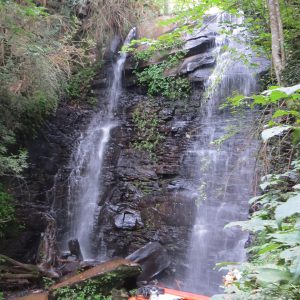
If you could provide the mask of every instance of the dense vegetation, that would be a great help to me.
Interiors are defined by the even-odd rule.
[[[181,38],[181,31],[189,30],[189,22],[195,21],[201,26],[203,15],[210,7],[217,6],[222,9],[233,14],[239,14],[243,11],[245,23],[252,35],[252,46],[254,50],[268,57],[273,62],[272,69],[265,84],[270,89],[262,95],[254,95],[247,98],[241,94],[229,99],[227,105],[231,106],[233,113],[237,110],[244,107],[259,108],[262,112],[261,122],[252,130],[262,132],[263,145],[259,154],[262,175],[260,188],[262,195],[249,200],[253,211],[249,221],[243,222],[233,222],[228,226],[239,226],[251,232],[253,241],[248,249],[249,255],[249,261],[241,265],[231,265],[227,266],[229,273],[224,279],[226,295],[215,296],[215,299],[299,299],[300,282],[299,221],[299,176],[300,108],[299,104],[300,96],[299,91],[300,85],[281,89],[275,84],[286,85],[291,85],[299,83],[299,69],[300,23],[297,17],[300,7],[298,1],[223,1],[214,0],[195,3],[195,1],[178,1],[178,12],[176,16],[163,23],[178,22],[179,28],[171,33],[167,33],[156,40],[144,39],[132,42],[131,46],[127,50],[132,51],[135,55],[137,62],[145,61],[158,55],[163,56],[169,49],[180,47]],[[173,89],[166,84],[168,77],[164,74],[168,67],[168,60],[165,65],[152,65],[138,72],[139,83],[147,86],[149,95],[156,95],[163,94],[171,98]],[[142,51],[135,45],[148,44]],[[220,263],[221,268],[227,264]],[[232,30],[227,30],[228,35]]]
[[[12,177],[21,176],[22,171],[27,165],[27,152],[24,148],[24,142],[36,135],[39,128],[49,116],[54,114],[60,100],[68,98],[71,103],[84,104],[95,104],[94,99],[86,97],[89,90],[90,82],[100,64],[108,43],[113,35],[117,34],[124,36],[130,27],[140,19],[159,13],[159,1],[133,1],[127,0],[108,2],[103,0],[87,1],[74,0],[56,1],[37,1],[27,0],[21,1],[0,0],[0,107],[0,183],[1,202],[0,207],[0,237],[4,234],[5,229],[14,218],[11,215],[13,210],[13,198],[9,195],[7,183]]]

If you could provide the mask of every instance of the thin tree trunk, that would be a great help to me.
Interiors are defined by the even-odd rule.
[[[273,65],[277,80],[280,85],[282,82],[281,76],[284,69],[285,60],[284,45],[284,40],[282,24],[281,16],[280,15],[279,0],[268,0],[268,4],[270,19],[270,24],[272,40],[272,55]]]
[[[286,60],[285,56],[284,43],[284,38],[283,27],[281,15],[280,10],[280,5],[279,1],[281,0],[276,0],[276,12],[278,23],[279,36],[280,40],[281,54],[281,59],[283,67],[284,70]]]

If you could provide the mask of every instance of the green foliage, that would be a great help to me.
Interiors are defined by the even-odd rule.
[[[101,62],[92,65],[79,66],[70,79],[67,84],[66,89],[67,95],[74,101],[79,101],[82,103],[86,102],[91,105],[95,105],[98,100],[88,95],[91,89],[91,83],[98,70],[101,68]]]
[[[248,249],[251,255],[251,261],[238,267],[242,275],[241,279],[236,281],[233,286],[226,289],[228,293],[234,292],[234,299],[243,299],[244,294],[250,299],[299,299],[300,295],[300,255],[300,215],[299,202],[300,192],[294,184],[296,178],[300,182],[300,160],[292,162],[292,169],[282,174],[270,174],[262,179],[263,194],[250,200],[250,204],[259,207],[259,211],[253,213],[250,220],[230,223],[227,227],[236,226],[240,226],[243,230],[247,230],[253,232],[256,238],[254,244]]]
[[[188,79],[180,77],[168,76],[168,71],[176,68],[179,63],[184,56],[184,52],[179,52],[172,55],[169,55],[168,59],[159,64],[154,64],[148,67],[141,71],[136,71],[137,76],[139,84],[147,87],[148,94],[152,96],[161,95],[173,100],[178,99],[182,99],[187,98],[190,92],[190,84]]]
[[[182,35],[188,28],[187,26],[183,26],[176,29],[170,33],[164,34],[160,36],[156,39],[142,38],[138,40],[132,40],[130,44],[122,48],[122,51],[129,52],[133,53],[135,58],[138,62],[147,61],[157,55],[162,56],[169,53],[170,50],[175,49],[179,49],[183,44]]]
[[[158,132],[159,120],[156,112],[152,106],[150,101],[145,104],[137,107],[132,114],[132,118],[137,130],[137,140],[133,144],[134,148],[140,150],[146,151],[146,152],[150,153],[151,157],[154,158],[157,147],[162,140],[163,139],[162,135]]]
[[[299,136],[300,114],[299,112],[300,108],[300,93],[293,87],[283,88],[271,87],[262,94],[249,97],[245,97],[242,95],[237,95],[231,98],[228,98],[228,103],[224,105],[230,105],[234,110],[241,107],[262,108],[267,108],[271,113],[271,118],[269,118],[268,127],[272,127],[265,129],[262,133],[262,137],[264,141],[266,141],[275,136],[279,136],[285,132],[292,132],[294,146],[300,142]],[[291,93],[287,92],[292,89]]]
[[[78,300],[111,300],[111,291],[114,286],[122,285],[123,279],[116,273],[112,272],[98,278],[88,280],[79,284],[73,285],[75,286],[61,288],[53,292],[54,298],[57,300],[67,300],[71,299]]]
[[[92,68],[83,68],[75,74],[73,75],[66,88],[68,95],[73,98],[77,98],[83,95],[83,94],[86,95],[90,87],[90,83],[92,79],[95,75],[95,70]]]
[[[9,227],[12,221],[14,221],[15,215],[14,216],[15,212],[14,206],[12,202],[12,198],[10,194],[9,194],[4,190],[3,186],[0,185],[0,239],[3,238],[6,231]]]
[[[77,285],[74,287],[67,287],[61,288],[54,292],[55,299],[58,300],[68,300],[72,299],[77,300],[111,300],[111,296],[104,296],[98,293],[97,288],[97,286],[93,280],[90,280],[87,282],[82,286]]]
[[[26,158],[27,160],[27,151],[23,150],[19,150],[18,154],[14,154],[9,151],[9,148],[15,144],[15,136],[13,132],[5,127],[0,123],[0,176],[9,175],[19,176],[23,169],[27,167]]]
[[[141,73],[136,72],[139,84],[147,86],[148,94],[152,96],[161,95],[165,96],[165,97],[173,100],[178,99],[187,98],[190,92],[190,84],[187,78],[181,78],[169,77],[164,74],[165,70],[164,62],[160,65],[153,65],[144,69]]]

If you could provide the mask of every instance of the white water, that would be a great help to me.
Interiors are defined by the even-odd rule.
[[[119,97],[121,92],[121,85],[122,73],[126,59],[126,53],[121,53],[119,58],[113,66],[113,79],[109,94],[108,105],[106,111],[99,111],[93,118],[85,133],[81,137],[77,148],[73,154],[70,163],[71,172],[69,177],[68,190],[68,230],[65,243],[70,239],[78,238],[84,259],[96,259],[99,252],[101,256],[106,256],[102,248],[93,251],[91,243],[91,236],[101,208],[99,204],[102,186],[101,178],[103,169],[103,163],[105,159],[105,154],[110,137],[111,130],[117,125],[114,119],[114,111],[117,106]],[[128,44],[135,34],[136,30],[134,27],[129,33],[123,45]]]
[[[186,155],[185,162],[186,178],[198,193],[196,218],[191,237],[189,250],[187,256],[187,269],[185,280],[184,290],[209,295],[219,292],[222,281],[222,274],[214,270],[215,264],[224,261],[241,261],[245,259],[244,245],[247,239],[247,235],[238,229],[224,229],[225,225],[231,221],[247,219],[248,213],[248,205],[247,200],[251,193],[254,173],[254,154],[258,143],[250,137],[251,123],[253,124],[253,116],[249,111],[242,115],[233,115],[228,111],[222,112],[219,108],[226,98],[236,91],[247,96],[256,90],[255,69],[237,59],[236,55],[243,54],[250,60],[253,55],[247,46],[246,41],[241,35],[243,28],[237,27],[230,38],[220,35],[216,39],[215,54],[217,58],[217,63],[212,74],[205,84],[207,102],[203,105],[201,125],[197,140]],[[217,146],[212,143],[232,130],[241,130]],[[218,22],[226,20],[236,24],[242,24],[243,18],[236,19],[223,14],[217,21]],[[233,54],[232,49],[236,50]]]

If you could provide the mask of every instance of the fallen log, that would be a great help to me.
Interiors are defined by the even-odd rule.
[[[26,273],[27,274],[18,273],[20,274],[7,273],[3,273],[5,274],[0,274],[0,279],[38,279],[40,276],[39,275]]]
[[[31,272],[35,272],[39,273],[40,272],[39,268],[35,265],[22,263],[11,258],[5,255],[0,254],[0,260],[1,264],[5,263],[5,262],[10,264],[8,265],[12,265],[12,267],[17,267],[24,270]],[[6,268],[3,266],[1,266],[2,269]]]
[[[93,285],[96,290],[100,293],[104,295],[110,293],[113,288],[120,288],[124,286],[128,280],[136,279],[141,272],[140,265],[125,259],[115,259],[98,265],[92,268],[71,277],[66,279],[61,282],[54,285],[50,287],[49,292],[56,294],[61,289],[68,287],[74,289],[82,290],[82,286],[86,284]]]

